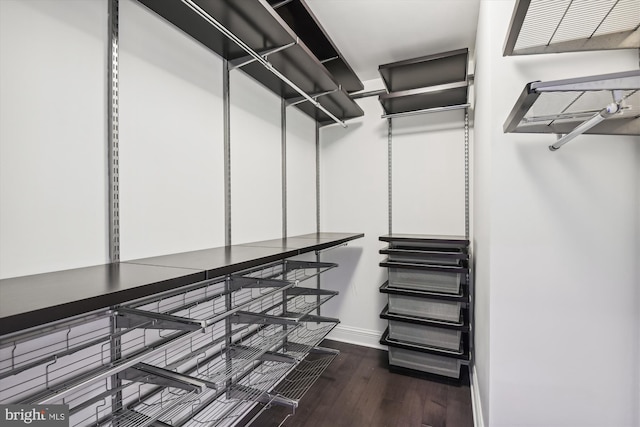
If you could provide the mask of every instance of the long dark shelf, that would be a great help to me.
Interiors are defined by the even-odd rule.
[[[305,43],[333,76],[338,83],[348,92],[360,91],[364,88],[363,84],[346,61],[338,48],[334,45],[324,29],[304,0],[293,0],[276,8],[276,11],[279,15],[288,25]],[[283,2],[280,0],[267,0],[272,6]]]
[[[313,233],[300,236],[263,242],[257,242],[154,257],[123,262],[0,280],[0,335],[3,335],[120,304],[134,299],[141,298],[211,278],[219,277],[278,260],[339,245],[364,236],[360,233]]]
[[[319,102],[333,114],[342,120],[358,117],[364,114],[358,105],[339,86],[326,68],[288,26],[284,20],[271,8],[265,0],[251,1],[213,0],[194,0],[196,4],[222,24],[255,51],[260,52],[298,42],[294,45],[268,56],[270,64],[309,95],[336,90],[328,102],[329,95],[319,98]],[[232,60],[248,56],[246,52],[239,47],[179,0],[137,0],[141,3],[225,59]],[[289,99],[300,97],[298,93],[257,62],[253,62],[240,68],[246,73],[282,98]],[[307,103],[296,105],[305,113],[316,119],[316,108]],[[329,121],[321,120],[323,124]]]

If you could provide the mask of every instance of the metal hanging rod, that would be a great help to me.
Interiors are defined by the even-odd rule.
[[[303,90],[276,69],[258,53],[240,39],[223,25],[191,0],[182,0],[180,1],[208,22],[224,35],[235,43],[273,74],[309,101],[313,105],[325,113],[335,122],[346,128],[347,125],[310,96]]]
[[[397,113],[389,114],[385,114],[380,117],[382,118],[392,118],[410,116],[424,114],[434,113],[454,110],[463,109],[469,108],[471,104],[468,103],[464,104],[450,106],[440,107],[419,110]]]
[[[307,101],[307,99],[301,96],[293,98],[290,98],[286,100],[287,106],[294,106]],[[339,88],[335,89],[322,92],[310,94],[312,98],[317,100],[317,98],[331,94],[336,92],[341,89]]]
[[[250,55],[246,55],[229,61],[230,69],[235,69],[240,68],[256,61],[256,59]],[[289,43],[285,45],[272,48],[262,51],[256,52],[266,60],[268,60],[268,55],[282,51],[299,43],[299,37],[293,42]]]
[[[380,90],[362,91],[350,94],[350,95],[352,99],[356,99],[377,96],[388,93],[386,89],[378,89]]]
[[[285,0],[281,1],[270,6],[274,9],[276,9],[285,5],[293,1],[294,0]]]
[[[555,151],[562,147],[565,144],[607,119],[619,113],[621,109],[619,104],[615,103],[611,103],[606,107],[578,126],[571,132],[561,137],[553,144],[549,146],[549,150]]]

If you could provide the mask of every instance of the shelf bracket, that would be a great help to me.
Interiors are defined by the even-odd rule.
[[[230,70],[236,69],[257,61],[255,57],[251,55],[245,55],[228,61]],[[299,43],[298,37],[294,42],[289,43],[285,45],[267,49],[258,51],[255,52],[266,61],[268,60],[268,56],[274,53],[282,51]]]
[[[291,288],[286,290],[286,294],[289,296],[300,296],[304,295],[315,296],[335,296],[340,293],[337,291],[333,291],[325,289],[309,288],[300,287]]]
[[[299,360],[291,356],[281,353],[271,351],[267,351],[256,360],[267,361],[271,361],[283,363],[295,363]],[[233,358],[237,358],[242,357],[243,352],[245,355],[248,350],[252,350],[252,348],[247,346],[237,345],[238,346],[233,346],[229,349],[228,354]]]
[[[249,277],[241,276],[231,276],[230,291],[235,291],[242,288],[267,288],[271,287],[276,288],[280,288],[285,287],[290,285],[292,283],[284,280],[272,279],[266,279]]]
[[[340,351],[336,349],[329,348],[323,347],[313,347],[310,351],[310,353],[315,354],[322,354],[339,355]]]
[[[290,399],[258,390],[253,388],[240,385],[235,385],[230,392],[230,397],[241,400],[249,400],[264,404],[265,405],[275,405],[288,407],[292,409],[296,409],[299,403],[294,400]]]
[[[139,382],[181,389],[198,393],[203,392],[207,387],[216,389],[215,384],[192,377],[143,363],[140,363],[125,370],[118,374],[120,379],[135,382]]]
[[[335,263],[324,262],[308,261],[293,261],[287,260],[287,266],[294,266],[295,269],[304,269],[333,268],[339,265]]]
[[[287,99],[286,102],[287,106],[294,106],[308,101],[309,99],[303,96],[298,96],[300,97],[295,97]],[[310,97],[317,101],[318,98],[334,93],[340,90],[340,86],[339,88],[326,91],[309,94]]]
[[[299,319],[295,317],[281,316],[277,316],[265,314],[246,312],[241,311],[235,314],[230,317],[232,323],[237,323],[244,324],[242,323],[257,324],[266,324],[270,325],[274,324],[283,325],[294,325],[299,323]]]
[[[340,323],[340,320],[338,318],[334,318],[323,316],[307,314],[307,315],[302,316],[299,321],[304,322],[312,322],[333,323]],[[293,313],[288,313],[286,314],[290,315]]]
[[[206,323],[182,317],[172,315],[122,307],[116,310],[116,328],[128,328],[141,327],[145,329],[169,329],[187,331],[193,331],[206,328]]]

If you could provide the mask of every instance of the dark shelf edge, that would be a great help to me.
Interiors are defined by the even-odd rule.
[[[277,254],[229,265],[224,265],[214,269],[204,270],[189,269],[181,267],[169,267],[185,271],[184,275],[180,275],[171,279],[152,282],[137,286],[100,294],[46,307],[6,316],[0,317],[0,336],[6,335],[65,319],[74,317],[121,304],[133,300],[146,297],[206,280],[245,270],[250,268],[299,255],[340,245],[365,236],[363,233],[351,233],[346,237],[342,237],[292,250],[284,250]],[[166,266],[155,266],[134,260],[115,264],[108,264],[90,267],[84,269],[111,267],[115,267],[119,265],[134,265],[145,266],[149,268],[166,269]],[[61,272],[51,272],[33,276],[39,276],[54,275]],[[25,288],[25,298],[29,297],[30,291]],[[0,280],[0,291],[3,280],[12,280],[17,278]],[[322,237],[323,233],[319,233],[315,236]],[[250,246],[249,244],[235,246]]]

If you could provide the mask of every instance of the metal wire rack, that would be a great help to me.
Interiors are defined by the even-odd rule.
[[[636,0],[517,0],[503,52],[505,56],[514,55],[549,53],[590,50],[636,48],[640,47],[640,9]]]
[[[306,320],[309,313],[338,293],[294,286],[337,265],[286,260],[251,269],[240,274],[205,281],[98,313],[48,326],[40,330],[3,338],[0,342],[0,403],[64,404],[69,406],[71,426],[117,426],[146,427],[159,422],[176,426],[188,424],[198,425],[198,419],[207,419],[206,425],[228,425],[258,402],[264,403],[265,393],[284,375],[305,358],[309,350],[336,325]],[[181,375],[206,385],[197,390],[160,382],[152,375],[132,376],[141,366]],[[269,322],[247,321],[247,316],[265,317]]]

